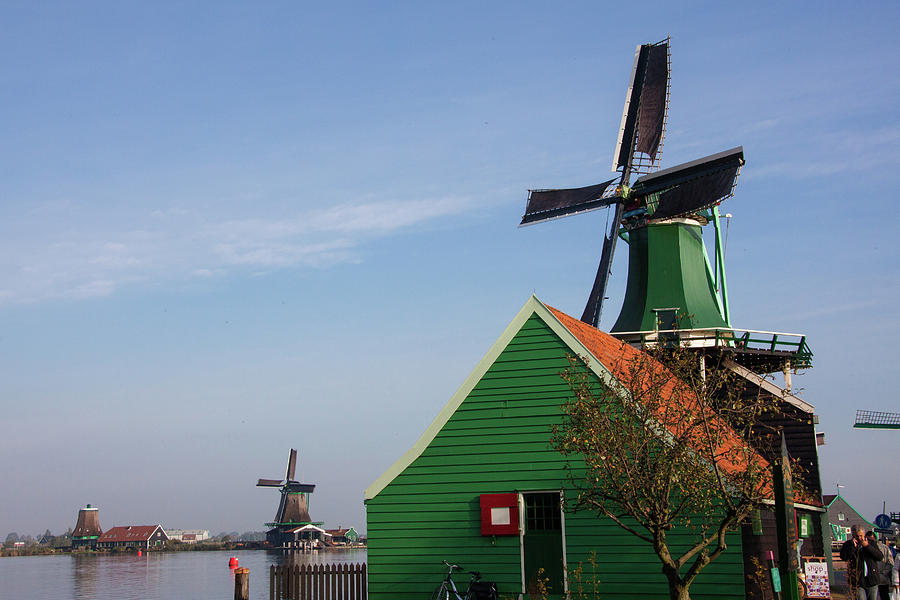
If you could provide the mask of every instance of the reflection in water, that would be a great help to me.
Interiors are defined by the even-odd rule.
[[[134,552],[121,554],[80,554],[71,556],[71,574],[75,599],[112,598],[120,598],[124,600],[142,600],[149,597],[154,597],[167,587],[163,572],[167,570],[166,564],[172,554],[150,553],[139,557]]]
[[[298,553],[282,553],[261,551],[149,553],[139,557],[134,554],[85,554],[4,558],[0,559],[0,578],[3,598],[40,598],[50,600],[168,600],[174,598],[209,600],[232,597],[234,588],[233,570],[228,567],[229,556],[237,557],[241,566],[250,568],[250,595],[255,600],[266,600],[268,596],[268,571],[271,564],[322,564],[367,562],[365,549],[328,552]]]
[[[71,556],[72,562],[71,574],[74,591],[74,598],[97,598],[97,583],[98,571],[96,557],[87,555],[77,554]]]

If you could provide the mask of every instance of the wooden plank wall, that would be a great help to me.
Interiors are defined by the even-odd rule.
[[[776,460],[780,455],[780,438],[776,433],[783,431],[790,456],[799,462],[800,472],[794,471],[795,491],[801,487],[806,498],[814,498],[813,502],[821,502],[822,490],[813,417],[782,399],[777,399],[778,411],[762,419],[762,425],[756,429],[757,448],[767,459]],[[820,513],[797,508],[798,513],[812,514],[813,534],[806,539],[801,549],[802,556],[824,556],[828,550],[820,523]],[[756,394],[759,390],[751,384],[746,387],[745,394]]]
[[[565,459],[549,446],[551,424],[561,421],[560,406],[570,391],[559,375],[567,364],[568,348],[538,317],[531,317],[424,452],[373,499],[367,501],[369,594],[379,600],[420,600],[428,597],[446,574],[442,559],[482,573],[485,580],[497,582],[501,598],[521,592],[520,547],[518,536],[480,536],[479,494],[489,493],[566,490]],[[650,548],[611,522],[588,512],[565,515],[567,558],[570,570],[582,562],[589,573],[591,557],[594,552],[597,578],[605,595],[617,598],[668,598],[668,589],[657,559]],[[729,539],[729,550],[703,572],[690,591],[693,598],[744,598],[744,588],[740,534]],[[453,578],[465,590],[468,577],[463,572]],[[670,539],[679,547],[679,532],[671,532]]]
[[[367,600],[367,571],[365,563],[356,564],[306,565],[270,565],[269,600]]]

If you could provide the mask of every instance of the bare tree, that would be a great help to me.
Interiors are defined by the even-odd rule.
[[[642,351],[623,344],[616,364],[606,366],[616,379],[604,384],[586,368],[588,359],[570,357],[570,365],[562,374],[573,392],[565,405],[563,423],[553,428],[553,446],[563,454],[582,459],[570,461],[570,475],[577,492],[574,509],[590,509],[607,518],[652,547],[661,564],[673,600],[688,600],[690,586],[700,572],[726,550],[726,534],[735,530],[771,495],[772,466],[753,449],[754,427],[758,429],[763,415],[774,408],[773,400],[760,396],[742,395],[743,385],[729,370],[702,363],[700,353],[686,348],[652,348]],[[675,530],[690,534],[691,543],[685,550],[681,534],[677,553],[667,537]]]

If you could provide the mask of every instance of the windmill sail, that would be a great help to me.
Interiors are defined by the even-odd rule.
[[[659,204],[651,217],[655,218],[672,218],[712,207],[731,195],[740,167],[734,166],[690,181],[660,193]]]
[[[280,498],[279,504],[274,518],[274,523],[278,524],[283,522],[283,516],[285,509],[286,500],[288,496],[282,491]]]
[[[297,452],[295,449],[291,449],[290,452],[288,465],[287,469],[286,480],[289,481],[295,481],[295,476],[297,457]]]
[[[635,195],[647,198],[648,215],[655,219],[671,218],[699,211],[713,206],[732,195],[739,171],[744,162],[742,146],[676,166],[638,179],[632,190]]]
[[[608,234],[605,238],[600,262],[590,294],[580,321],[598,327],[611,268],[611,264],[615,249],[619,224],[622,218],[624,205],[618,202],[615,209],[613,223]]]
[[[662,43],[638,45],[615,153],[614,170],[621,169],[621,184],[627,187],[632,170],[644,173],[658,169],[660,149],[664,135],[668,105],[669,77],[668,39]],[[618,228],[623,215],[623,198],[615,198],[607,202],[617,201],[614,219],[609,232],[605,237],[601,259],[591,292],[581,320],[598,328],[618,236]],[[635,164],[634,152],[641,152],[646,157]]]
[[[280,480],[267,479],[259,478],[257,485],[259,487],[281,487],[284,481]]]
[[[562,189],[530,190],[525,213],[521,221],[520,226],[541,222],[605,207],[616,201],[616,198],[603,198],[603,195],[615,179],[600,184],[578,188]]]
[[[668,101],[669,65],[668,50],[668,41],[638,46],[622,118],[614,159],[613,170],[621,169],[630,170],[634,151],[642,152],[648,156],[651,163],[657,163],[659,150],[664,134],[666,112]]]

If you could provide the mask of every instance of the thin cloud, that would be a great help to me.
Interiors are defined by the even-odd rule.
[[[108,296],[115,290],[116,284],[113,280],[104,279],[106,280],[92,280],[69,289],[65,294],[66,297],[74,299],[83,299]]]
[[[270,242],[244,242],[233,244],[220,244],[215,247],[215,252],[222,260],[223,264],[235,266],[276,267],[282,268],[300,265],[319,268],[349,261],[353,255],[349,250],[357,244],[348,239],[339,239],[333,241],[310,244],[298,244]]]
[[[439,198],[416,200],[361,201],[322,208],[282,218],[248,217],[207,222],[198,213],[182,209],[154,210],[145,220],[148,227],[140,230],[82,230],[48,233],[42,238],[24,235],[16,239],[8,235],[0,247],[0,305],[31,303],[54,299],[81,300],[108,296],[128,285],[218,277],[241,271],[254,272],[288,268],[321,268],[362,261],[361,246],[376,239],[396,234],[437,219],[461,214],[471,209],[473,203],[466,198],[448,196]]]
[[[448,197],[436,199],[409,201],[387,201],[339,205],[320,210],[307,212],[288,219],[269,219],[253,218],[238,220],[230,220],[215,224],[207,229],[208,235],[245,239],[249,237],[258,240],[327,233],[355,234],[364,237],[383,235],[427,221],[441,217],[459,214],[470,208],[470,202],[462,198]]]
[[[775,162],[759,166],[747,171],[746,175],[751,178],[779,176],[801,179],[845,173],[855,174],[893,168],[900,160],[900,127],[890,126],[866,132],[854,131],[841,131],[829,132],[819,135],[812,147],[819,150],[814,154],[801,157],[792,156],[790,160]]]
[[[741,128],[741,134],[752,134],[770,130],[779,125],[779,120],[774,118],[769,118],[747,124],[747,125]]]
[[[457,197],[444,198],[404,202],[397,201],[374,203],[354,206],[350,205],[337,206],[312,217],[311,225],[324,231],[335,231],[349,233],[383,234],[414,225],[421,222],[459,213],[469,208],[469,203]]]
[[[190,273],[194,276],[200,278],[210,278],[214,277],[219,274],[223,274],[225,272],[222,270],[200,269],[195,269]]]

